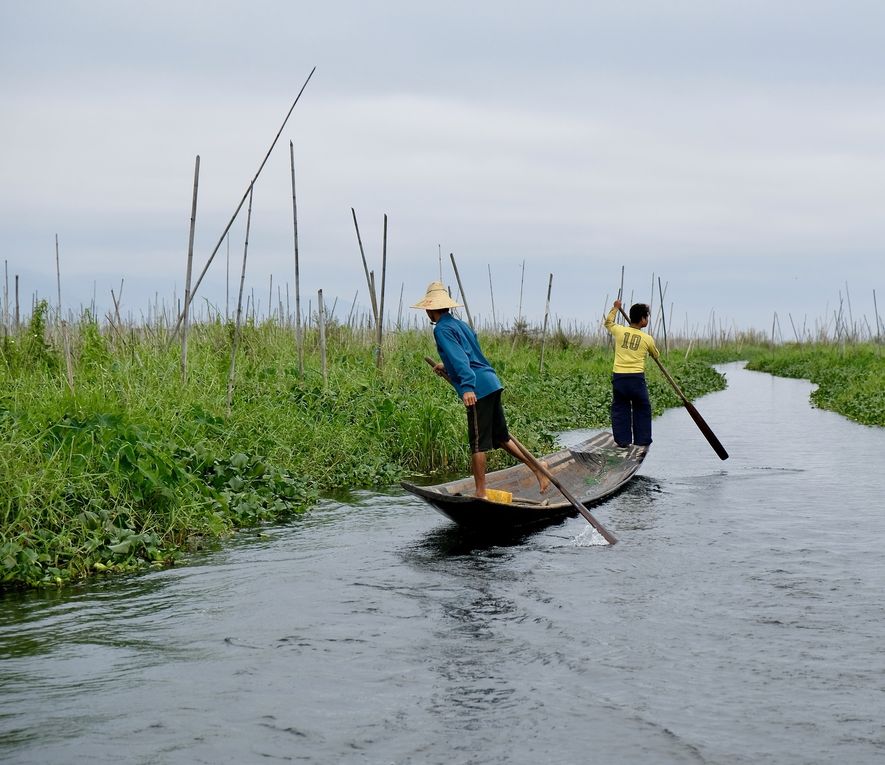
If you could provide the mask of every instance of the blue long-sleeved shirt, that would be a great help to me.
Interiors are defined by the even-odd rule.
[[[433,331],[437,349],[450,381],[460,396],[472,390],[479,399],[503,388],[494,370],[481,351],[474,331],[464,322],[448,314],[442,314]]]

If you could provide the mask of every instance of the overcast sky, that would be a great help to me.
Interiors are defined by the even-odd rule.
[[[295,303],[289,140],[295,148],[302,301],[315,303],[318,288],[343,320],[356,296],[360,307],[369,304],[351,213],[355,207],[370,267],[380,276],[383,215],[388,214],[387,313],[396,318],[401,288],[407,306],[438,276],[458,291],[448,255],[454,253],[472,314],[491,319],[490,270],[498,322],[517,316],[524,266],[523,315],[542,320],[549,273],[553,274],[551,313],[566,323],[595,324],[616,292],[625,266],[624,300],[648,300],[660,277],[674,330],[702,331],[714,314],[725,326],[769,330],[776,310],[786,339],[793,337],[788,319],[812,329],[850,301],[854,321],[873,321],[873,290],[885,314],[885,6],[880,0],[563,2],[386,2],[42,0],[0,0],[0,245],[11,283],[19,274],[21,301],[29,306],[34,293],[56,301],[55,234],[59,238],[63,304],[74,311],[96,299],[99,312],[107,311],[123,280],[122,310],[139,317],[157,297],[170,305],[184,283],[195,157],[201,157],[194,270],[201,271],[313,66],[316,70],[255,187],[246,284],[266,311],[270,278]],[[235,299],[245,233],[245,206],[196,296],[221,308]]]

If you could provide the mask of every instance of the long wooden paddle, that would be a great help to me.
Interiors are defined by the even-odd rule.
[[[683,405],[709,443],[721,460],[727,460],[729,455],[717,437],[695,407],[688,399],[684,393],[658,358],[652,357],[665,378],[672,387],[681,400]],[[628,323],[630,323],[629,317],[625,312],[621,306],[618,310]]]
[[[580,501],[571,494],[548,468],[536,459],[529,451],[511,432],[510,439],[523,455],[526,462],[546,476],[549,480],[565,498],[603,537],[609,544],[613,545],[617,543],[618,539],[600,523]],[[425,361],[431,366],[435,368],[437,363],[430,356],[425,356]]]

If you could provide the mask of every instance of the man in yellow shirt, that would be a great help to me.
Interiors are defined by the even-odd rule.
[[[660,355],[652,337],[641,330],[649,324],[649,306],[641,303],[632,305],[629,314],[630,326],[623,326],[616,323],[616,316],[622,305],[620,300],[616,300],[603,325],[615,338],[615,354],[612,378],[612,398],[611,413],[613,438],[618,446],[624,448],[632,444],[639,446],[651,445],[652,439],[651,425],[652,413],[645,376],[645,361],[648,354],[658,359]]]

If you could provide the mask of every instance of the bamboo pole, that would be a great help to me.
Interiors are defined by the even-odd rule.
[[[74,392],[73,363],[70,342],[67,325],[62,316],[61,283],[58,235],[55,233],[55,246],[57,277],[58,303],[58,321],[62,337],[66,368],[66,374],[67,384],[72,394]]]
[[[4,260],[4,289],[3,312],[3,320],[4,328],[8,327],[10,321],[9,300],[9,288],[8,265],[8,260]]]
[[[55,255],[57,275],[57,289],[58,293],[57,298],[58,299],[57,306],[57,320],[60,326],[62,319],[62,311],[61,288],[60,270],[59,247],[58,236],[56,232],[55,237]]]
[[[356,292],[349,312],[346,326],[349,328],[351,327],[352,318],[354,313],[356,303],[358,296],[358,289]]]
[[[14,328],[17,335],[20,327],[20,313],[19,290],[19,275],[15,274],[15,301],[14,324]]]
[[[280,136],[286,124],[316,68],[315,66],[311,71],[291,106],[267,152],[227,225],[221,235],[206,264],[200,274],[193,288],[191,296],[192,300],[216,254],[234,222],[247,198],[251,197],[253,188]],[[173,332],[173,337],[179,330],[182,320],[180,315]]]
[[[490,291],[491,302],[492,316],[492,329],[493,333],[497,331],[497,324],[495,306],[494,295],[491,271],[489,263],[488,266],[489,283]]]
[[[881,342],[880,328],[881,324],[879,316],[876,297],[876,292],[874,288],[873,290],[874,311],[876,322],[876,340],[877,344]]]
[[[318,292],[318,320],[321,370],[324,388],[328,385],[327,352],[326,354],[326,332],[325,309],[323,298],[323,292],[321,288]]]
[[[515,350],[518,337],[521,330],[523,293],[525,266],[525,260],[522,260],[520,287],[517,318],[515,323],[511,348],[511,355]]]
[[[200,160],[200,156],[196,155],[195,164],[192,203],[187,256],[184,301],[182,312],[181,381],[184,386],[187,382],[187,369],[188,339],[190,315],[189,311],[195,230],[195,222],[197,207]]]
[[[242,322],[242,304],[246,267],[252,207],[252,187],[250,186],[248,197],[249,199],[242,266],[237,305],[236,321],[232,345],[227,387],[227,416],[230,418],[236,368],[236,356]]]
[[[539,374],[543,373],[545,352],[546,339],[548,322],[551,293],[552,288],[553,274],[550,272],[548,283],[548,287],[546,300],[545,311],[542,334],[539,370]]]
[[[472,317],[470,312],[458,269],[454,257],[453,253],[450,253],[450,258],[456,278],[461,296],[470,327],[475,331],[475,327],[473,323]]]
[[[294,155],[294,144],[290,139],[290,163],[292,196],[294,251],[295,283],[296,342],[299,376],[304,377],[304,352],[303,329],[301,319],[300,292],[300,263],[299,258],[296,189]]]
[[[370,275],[358,226],[357,219],[354,208],[351,208],[357,238],[368,287],[372,310],[372,314],[376,325],[378,324],[378,311],[373,276]]]
[[[388,217],[385,213],[383,228],[382,263],[382,268],[381,289],[379,302],[377,332],[376,342],[377,348],[376,364],[380,368],[383,364],[382,344],[383,340],[383,331],[384,309],[386,278]]]
[[[653,271],[651,282],[651,295],[649,303],[649,315],[652,316],[653,314],[653,301],[654,299],[655,275]]]
[[[664,314],[665,310],[664,300],[660,277],[658,277],[658,287],[660,295],[661,307],[661,320],[664,338],[664,342],[665,354],[668,355],[669,351],[669,346],[667,336],[667,332],[665,316]]]
[[[230,254],[229,233],[226,237],[226,249],[227,253],[226,260],[226,279],[225,314],[225,322],[229,321],[229,291],[230,271],[229,267],[230,263]]]

